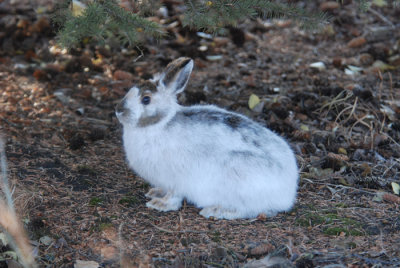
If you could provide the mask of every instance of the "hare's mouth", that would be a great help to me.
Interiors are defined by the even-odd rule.
[[[121,123],[122,123],[122,121],[128,117],[130,113],[130,110],[120,105],[117,105],[116,110],[115,108],[115,112],[116,116]]]
[[[129,115],[129,109],[125,108],[125,98],[120,102],[119,102],[115,108],[115,113],[119,121],[122,122],[121,120]]]
[[[116,116],[121,123],[122,121],[122,120],[127,118],[129,114],[129,110],[127,109],[123,109],[125,110],[120,111],[122,110],[116,110],[115,115],[116,113]]]

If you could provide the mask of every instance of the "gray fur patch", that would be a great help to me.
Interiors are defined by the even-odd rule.
[[[279,162],[276,163],[275,164],[271,156],[268,152],[254,152],[246,150],[233,150],[229,152],[229,153],[232,158],[241,158],[245,159],[249,161],[253,161],[257,160],[257,162],[261,162],[265,165],[269,166],[270,167],[276,164],[279,168],[280,164]]]
[[[254,146],[258,148],[259,147],[262,145],[256,140],[253,140],[252,142]]]
[[[257,157],[253,152],[249,151],[244,151],[244,150],[242,151],[234,150],[229,153],[233,156],[238,156],[246,158],[255,157]]]
[[[223,121],[223,123],[227,125],[233,129],[237,129],[240,125],[243,120],[238,116],[234,115],[230,115],[226,117],[225,117]]]
[[[139,118],[138,125],[140,127],[145,127],[156,124],[157,123],[162,120],[165,116],[163,113],[158,113],[156,114],[151,116],[143,117]]]
[[[157,86],[153,83],[149,81],[144,81],[136,86],[139,90],[139,95],[142,96],[146,93],[149,92],[153,93],[157,92]]]
[[[257,140],[257,138],[267,138],[259,135],[265,131],[263,127],[254,122],[249,119],[242,117],[233,113],[210,110],[205,109],[200,107],[198,108],[188,108],[176,114],[167,125],[167,127],[171,127],[175,124],[179,123],[184,125],[197,124],[205,124],[209,126],[222,124],[230,129],[230,130],[241,134],[241,138],[245,143],[250,144],[258,148],[262,146],[261,145],[262,141]],[[249,136],[248,132],[253,133]]]
[[[175,116],[170,122],[171,125],[175,122],[180,121],[187,123],[202,124],[203,123],[210,125],[219,124],[223,124],[233,130],[242,127],[247,127],[251,124],[239,116],[234,114],[215,111],[211,111],[204,109],[185,109],[184,111],[178,112]]]

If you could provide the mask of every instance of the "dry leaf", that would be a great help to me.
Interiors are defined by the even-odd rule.
[[[391,185],[394,193],[398,195],[400,194],[400,185],[394,182],[392,182]]]
[[[355,48],[363,46],[367,41],[364,37],[356,37],[349,41],[347,45],[351,48]]]
[[[248,105],[251,110],[253,110],[255,106],[259,103],[260,103],[260,100],[258,96],[254,94],[251,94],[248,101]]]
[[[341,147],[338,149],[338,153],[340,154],[347,155],[347,150],[345,148]]]

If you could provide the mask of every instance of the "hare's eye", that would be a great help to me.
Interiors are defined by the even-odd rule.
[[[149,96],[144,96],[141,101],[142,104],[147,105],[150,103],[151,99],[151,97]]]

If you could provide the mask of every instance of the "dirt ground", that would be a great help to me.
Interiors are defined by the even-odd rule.
[[[14,196],[19,214],[25,225],[41,267],[143,267],[330,267],[400,267],[400,197],[393,192],[392,183],[400,184],[400,7],[392,5],[391,1],[384,7],[372,6],[371,11],[363,13],[349,0],[338,6],[320,1],[308,2],[307,7],[327,10],[331,21],[318,32],[304,32],[291,21],[246,21],[224,37],[205,37],[180,26],[179,3],[169,2],[169,17],[163,18],[158,14],[153,18],[162,22],[169,32],[165,40],[146,40],[140,48],[125,49],[112,42],[106,47],[98,47],[89,43],[68,52],[57,46],[50,21],[48,1],[38,1],[34,8],[31,4],[36,1],[0,1],[0,131],[5,138],[10,180],[15,190]],[[167,63],[181,56],[192,57],[196,64],[186,91],[179,97],[181,104],[211,103],[246,115],[267,126],[287,139],[296,153],[301,172],[298,199],[292,211],[269,218],[260,215],[257,219],[223,220],[206,219],[198,214],[199,209],[185,203],[180,211],[164,213],[146,208],[145,194],[150,186],[128,169],[122,148],[121,127],[114,114],[114,107],[132,85],[162,70]],[[248,101],[251,94],[257,95],[261,102],[254,110],[249,108]],[[12,250],[9,246],[0,244],[0,254]],[[8,267],[3,258],[0,267]]]

